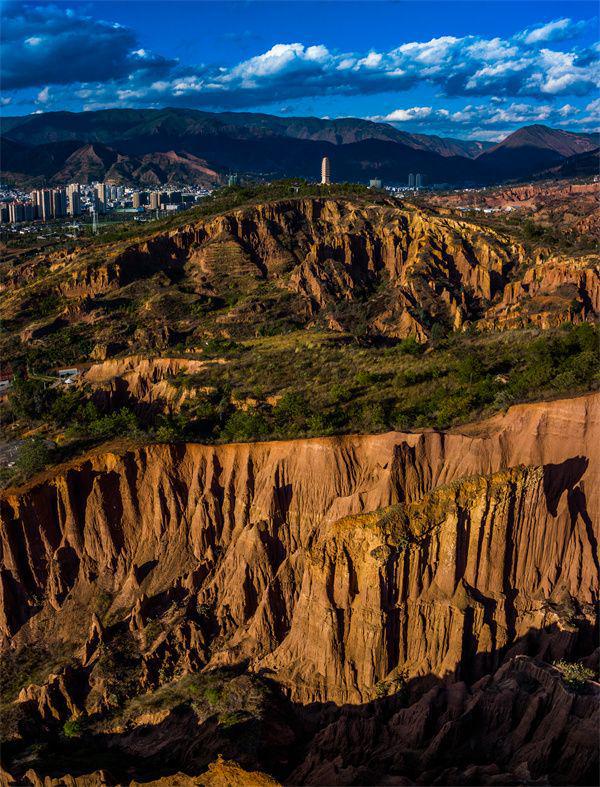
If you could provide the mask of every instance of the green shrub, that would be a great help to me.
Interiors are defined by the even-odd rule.
[[[120,705],[127,699],[139,691],[139,680],[141,676],[142,666],[140,654],[135,640],[129,631],[125,631],[116,635],[110,642],[103,645],[101,651],[101,656],[96,664],[95,669],[101,677],[105,680],[108,692],[112,695],[115,704]]]
[[[17,377],[13,382],[9,390],[9,404],[11,410],[17,418],[38,420],[43,417],[46,413],[52,395],[47,383],[41,380],[31,378],[25,379]]]
[[[70,389],[57,395],[50,408],[50,416],[58,425],[65,426],[71,424],[78,410],[85,405],[85,398],[82,392],[77,389]]]
[[[473,383],[481,379],[485,373],[485,366],[481,359],[472,352],[459,362],[457,369],[457,376],[460,381],[466,383]]]
[[[133,411],[126,407],[114,412],[106,414],[101,414],[92,402],[87,402],[84,406],[79,408],[75,416],[75,422],[68,431],[71,436],[87,437],[96,440],[104,440],[118,436],[125,436],[134,437],[139,435],[141,431],[137,417]]]
[[[400,353],[415,356],[420,355],[424,352],[426,345],[420,343],[413,337],[409,337],[403,340],[402,340],[396,345],[397,349]]]
[[[352,397],[352,392],[346,385],[339,383],[333,383],[329,392],[329,400],[331,404],[335,404],[348,402]]]
[[[235,441],[243,441],[259,439],[267,437],[270,432],[269,425],[264,417],[259,411],[250,409],[245,411],[239,410],[233,413],[228,419],[221,433],[222,437],[228,440]]]
[[[563,681],[568,688],[573,691],[578,692],[582,691],[586,687],[586,682],[595,678],[595,673],[590,669],[579,662],[570,663],[564,660],[554,661],[554,666],[561,671]]]
[[[215,686],[210,686],[205,689],[204,694],[205,699],[209,702],[210,705],[214,706],[218,705],[221,699],[221,689]]]
[[[72,718],[65,722],[62,729],[63,735],[68,738],[78,737],[82,734],[84,726],[80,720]]]
[[[39,437],[34,437],[24,442],[20,448],[16,464],[19,470],[26,476],[32,475],[40,471],[49,465],[52,460],[53,452],[45,440]]]
[[[245,721],[249,718],[249,715],[243,712],[231,712],[227,713],[219,714],[219,726],[226,729],[233,727]]]

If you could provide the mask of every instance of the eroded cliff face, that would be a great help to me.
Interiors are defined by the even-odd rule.
[[[163,658],[181,660],[191,668],[237,663],[249,659],[254,670],[269,668],[294,699],[363,703],[397,673],[475,676],[491,669],[511,644],[555,623],[561,635],[548,640],[536,633],[534,651],[558,658],[575,644],[576,634],[561,609],[590,622],[597,593],[598,442],[600,417],[596,395],[572,400],[517,407],[481,426],[476,434],[426,432],[243,445],[154,445],[120,453],[98,454],[24,490],[5,494],[2,500],[2,629],[5,647],[45,636],[82,646],[91,629],[84,661],[89,662],[100,643],[90,605],[100,593],[110,600],[104,619],[124,619],[141,638],[152,607],[185,603],[191,614],[173,625],[147,655],[148,683],[155,681],[153,664]]]
[[[595,763],[595,724],[600,688],[591,682],[584,696],[568,691],[551,662],[563,658],[594,664],[598,568],[600,401],[597,395],[515,407],[489,421],[444,434],[433,431],[234,445],[154,445],[96,453],[2,496],[0,623],[4,656],[40,649],[68,654],[63,663],[23,687],[4,715],[11,747],[34,735],[55,735],[68,720],[92,720],[97,749],[120,753],[134,769],[152,761],[152,774],[201,773],[220,752],[251,770],[265,770],[293,784],[379,783],[395,774],[402,784],[512,783],[550,777],[557,783],[586,783]],[[115,371],[110,364],[95,371],[99,383]]]
[[[280,286],[300,296],[306,318],[313,319],[322,313],[328,315],[337,301],[350,302],[372,298],[369,320],[371,332],[398,338],[413,336],[423,342],[436,321],[457,330],[493,305],[503,313],[511,304],[501,297],[510,279],[521,280],[531,262],[546,262],[544,256],[530,260],[524,248],[492,230],[411,207],[401,208],[393,204],[358,204],[338,199],[310,199],[266,204],[234,212],[202,223],[186,226],[130,249],[115,259],[114,265],[128,278],[137,267],[182,265],[187,278],[194,282],[198,292],[217,293],[221,278],[257,276],[275,280]],[[521,324],[539,324],[545,303],[537,301],[540,295],[555,297],[549,325],[598,313],[598,278],[592,261],[555,260],[555,266],[569,272],[548,277],[532,292],[524,279],[521,291]],[[560,290],[566,275],[581,284],[568,305]],[[347,327],[335,317],[329,316],[330,327]],[[384,297],[377,294],[383,283],[390,284]],[[493,327],[506,327],[502,319],[494,320]],[[523,307],[531,299],[531,308]]]
[[[85,300],[94,313],[85,319],[101,320],[103,316],[98,300],[152,278],[155,293],[176,282],[199,298],[218,299],[221,308],[233,300],[235,304],[219,313],[212,331],[251,331],[266,304],[260,300],[261,285],[269,284],[272,299],[285,299],[287,313],[302,325],[321,320],[333,330],[348,330],[357,316],[352,307],[360,310],[369,334],[398,338],[412,337],[425,342],[436,324],[452,331],[477,322],[483,330],[532,325],[545,327],[592,318],[598,314],[598,275],[596,258],[571,259],[540,250],[530,256],[522,245],[492,229],[390,200],[356,200],[337,198],[312,198],[265,203],[185,225],[127,247],[107,246],[98,254],[65,254],[23,266],[6,275],[4,300],[8,314],[24,309],[31,294],[28,284],[42,269],[46,272],[43,286],[68,303],[60,318],[74,321],[73,304],[81,311]],[[150,316],[142,310],[137,317],[148,334]],[[180,320],[182,329],[192,331],[193,320]],[[45,330],[37,325],[26,330]],[[161,333],[158,324],[151,330]]]
[[[204,361],[181,358],[148,358],[139,355],[126,357],[116,360],[105,360],[101,363],[91,365],[81,376],[79,383],[91,387],[94,401],[102,406],[116,408],[120,405],[135,401],[138,408],[156,405],[171,411],[178,410],[185,401],[212,389],[200,387],[186,388],[176,386],[174,380],[180,375],[198,374],[212,364],[220,364],[222,360]]]

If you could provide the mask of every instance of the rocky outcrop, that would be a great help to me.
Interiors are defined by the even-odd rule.
[[[279,783],[266,774],[255,771],[247,771],[234,762],[225,760],[220,755],[215,762],[211,763],[205,772],[196,776],[179,773],[148,781],[139,782],[134,779],[128,781],[128,787],[178,787],[278,787]],[[41,777],[33,768],[26,772],[27,784],[33,787],[105,787],[119,784],[108,771],[99,771],[73,777],[69,775],[62,778]],[[10,775],[0,773],[8,787],[19,784]]]
[[[80,383],[93,389],[93,399],[104,407],[116,407],[133,402],[135,407],[156,406],[162,410],[175,411],[187,400],[207,390],[200,387],[187,388],[181,385],[176,385],[175,380],[179,375],[190,375],[197,374],[203,370],[211,363],[220,363],[221,361],[204,361],[182,358],[149,358],[138,355],[106,360],[101,363],[92,365],[81,377]]]
[[[495,668],[500,654],[518,638],[523,649],[539,653],[549,661],[560,657],[570,638],[577,639],[577,629],[564,624],[554,606],[577,598],[577,610],[592,623],[598,576],[593,554],[594,542],[583,545],[572,540],[573,515],[549,514],[544,486],[555,483],[543,468],[499,472],[489,477],[476,477],[444,487],[415,504],[384,511],[383,516],[346,517],[327,530],[308,555],[289,632],[282,644],[261,662],[273,670],[294,696],[302,700],[365,702],[376,697],[382,685],[394,681],[398,674],[476,677]],[[557,641],[540,639],[540,632],[555,625],[563,630]]]
[[[570,322],[579,322],[585,314],[600,314],[600,270],[592,259],[584,257],[578,260],[568,261],[552,259],[540,261],[533,267],[528,269],[521,279],[510,283],[504,288],[501,301],[489,308],[478,325],[483,328],[493,330],[515,329],[532,324],[544,329],[558,326],[563,322],[567,313]],[[528,303],[527,311],[523,313],[523,303],[526,299]],[[570,305],[566,307],[566,302],[570,297]]]

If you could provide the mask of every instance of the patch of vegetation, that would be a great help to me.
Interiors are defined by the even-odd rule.
[[[34,421],[40,419],[46,414],[53,397],[52,392],[49,388],[48,381],[32,378],[27,379],[17,376],[13,381],[9,390],[8,400],[10,412],[14,418],[18,418],[29,421]]]
[[[16,464],[17,468],[23,475],[27,477],[38,472],[50,464],[53,454],[52,448],[48,446],[47,441],[39,437],[34,437],[24,442],[19,451],[19,455]]]
[[[85,405],[79,408],[74,414],[72,423],[67,432],[69,436],[79,438],[88,438],[100,442],[118,436],[126,436],[134,438],[141,435],[141,431],[138,419],[135,413],[127,407],[123,407],[116,411],[102,414],[92,402],[88,401]]]
[[[21,689],[31,684],[41,684],[49,674],[56,671],[70,661],[71,655],[69,647],[65,645],[61,648],[54,647],[52,652],[39,645],[32,644],[21,647],[14,651],[5,651],[0,658],[0,702],[2,706],[15,700]]]
[[[108,611],[112,603],[112,596],[105,591],[99,591],[94,600],[93,605],[94,612],[96,613],[101,622],[105,622]]]
[[[406,672],[402,670],[397,670],[386,679],[377,683],[375,687],[375,695],[376,699],[382,699],[389,696],[394,696],[406,701],[408,690],[408,677]]]
[[[227,729],[250,719],[263,719],[270,694],[269,690],[257,676],[246,674],[237,674],[225,668],[205,673],[191,674],[164,684],[152,692],[132,697],[124,703],[119,712],[125,724],[146,713],[154,713],[183,706],[189,706],[201,721],[215,716],[221,728]]]
[[[554,661],[554,665],[562,674],[562,679],[569,690],[580,693],[585,689],[587,681],[596,679],[594,671],[586,667],[579,662],[568,662],[564,660]]]
[[[62,732],[65,737],[70,738],[75,738],[80,737],[86,727],[81,719],[71,718],[65,722],[62,728]]]
[[[24,482],[29,478],[49,466],[55,461],[56,451],[52,443],[40,437],[34,437],[25,440],[19,447],[17,458],[12,466],[0,468],[0,487]]]
[[[128,630],[119,633],[109,642],[102,645],[101,655],[95,667],[95,672],[105,680],[107,689],[113,706],[120,707],[129,698],[136,695],[138,691],[142,668],[142,662],[137,643]]]

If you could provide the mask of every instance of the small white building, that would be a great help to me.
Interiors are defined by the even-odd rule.
[[[69,385],[73,383],[75,379],[80,373],[77,368],[69,368],[67,369],[62,369],[58,370],[58,377],[61,382],[66,385]]]

